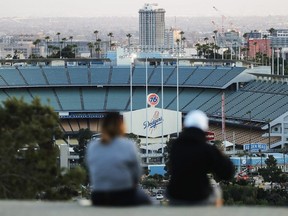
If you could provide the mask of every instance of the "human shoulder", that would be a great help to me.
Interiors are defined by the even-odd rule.
[[[135,142],[132,140],[125,137],[121,137],[117,138],[117,141],[123,144],[124,145],[129,145],[127,146],[131,145],[135,145]]]
[[[97,148],[101,143],[100,139],[93,139],[95,140],[91,140],[87,145],[88,151],[90,149]]]

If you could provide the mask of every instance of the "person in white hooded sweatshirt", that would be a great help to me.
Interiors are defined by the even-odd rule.
[[[208,118],[205,113],[199,110],[194,110],[187,114],[184,121],[184,129],[177,139],[173,140],[170,155],[170,170],[171,178],[167,188],[167,194],[171,205],[191,205],[212,204],[216,204],[216,199],[207,174],[211,173],[217,177],[217,179],[228,180],[232,178],[234,174],[234,167],[230,159],[223,154],[214,146],[207,143],[206,137],[206,133],[208,130]]]

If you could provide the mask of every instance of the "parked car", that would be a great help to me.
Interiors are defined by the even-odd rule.
[[[157,194],[156,197],[157,200],[162,200],[164,198],[162,194]]]

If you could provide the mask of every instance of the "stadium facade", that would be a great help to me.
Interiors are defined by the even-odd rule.
[[[236,135],[234,140],[237,144],[254,143],[264,143],[271,144],[271,148],[282,147],[288,143],[288,77],[264,74],[260,74],[257,70],[249,70],[243,67],[217,66],[179,66],[179,111],[184,114],[193,109],[201,109],[210,116],[211,130],[216,132],[216,139],[221,140],[221,97],[225,92],[226,128],[227,140],[233,142],[232,134]],[[99,121],[106,112],[113,111],[125,112],[130,111],[130,70],[133,74],[133,110],[146,108],[145,66],[141,65],[128,66],[90,65],[85,66],[57,67],[48,66],[0,67],[0,74],[1,102],[12,97],[22,98],[28,102],[37,97],[41,98],[42,103],[51,105],[59,114],[61,121],[61,128],[67,134],[77,133],[80,128],[89,128],[95,132],[99,132]],[[176,110],[176,86],[176,67],[166,63],[163,67],[164,95],[163,101],[165,109]],[[156,93],[161,94],[161,65],[148,66],[148,93]]]
[[[244,67],[224,66],[216,61],[215,65],[200,63],[180,64],[178,68],[173,59],[165,59],[164,65],[160,64],[161,59],[148,59],[150,64],[145,65],[142,59],[135,59],[134,63],[124,66],[113,66],[109,63],[93,64],[94,60],[87,59],[59,60],[55,62],[63,61],[62,66],[53,66],[53,59],[48,65],[40,62],[29,65],[29,61],[24,64],[15,63],[10,66],[2,64],[0,68],[0,100],[4,101],[8,98],[17,97],[29,102],[38,96],[42,103],[49,105],[59,114],[61,128],[66,135],[66,142],[71,137],[75,136],[81,128],[88,128],[95,133],[101,132],[100,124],[101,120],[108,112],[114,111],[129,114],[131,107],[133,112],[146,108],[146,94],[155,93],[162,96],[162,79],[161,75],[163,70],[163,96],[159,99],[163,101],[163,110],[177,111],[177,86],[179,92],[179,112],[183,118],[188,111],[195,109],[203,110],[210,118],[210,131],[215,132],[215,140],[223,140],[222,119],[223,95],[225,95],[225,133],[226,141],[236,144],[239,150],[244,150],[244,144],[265,144],[275,149],[286,149],[288,142],[288,76],[271,75],[269,67],[248,68]],[[141,142],[140,149],[143,165],[164,164],[166,142],[177,133],[162,136],[145,138],[142,133],[140,137]],[[133,124],[140,126],[144,122],[133,119]],[[162,124],[165,124],[165,119],[159,115]],[[146,93],[146,71],[148,88]],[[177,85],[177,72],[180,80]],[[235,154],[234,147],[230,154]],[[75,160],[73,154],[70,159]],[[160,104],[155,108],[161,108]],[[229,146],[226,151],[229,154]],[[60,139],[59,144],[64,142]]]

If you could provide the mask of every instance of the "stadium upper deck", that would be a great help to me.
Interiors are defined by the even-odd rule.
[[[129,86],[130,80],[130,70],[129,66],[115,67],[104,66],[92,67],[78,67],[18,67],[0,68],[0,88],[34,87],[79,86],[95,86],[99,85],[108,86]],[[193,87],[223,89],[227,88],[230,83],[246,68],[226,67],[183,67],[179,67],[179,85],[183,87]],[[164,86],[169,87],[176,86],[176,66],[165,66],[164,71]],[[161,86],[161,68],[159,67],[148,67],[148,80],[149,86]],[[133,86],[141,86],[145,85],[145,67],[135,66],[137,67],[133,67]]]

